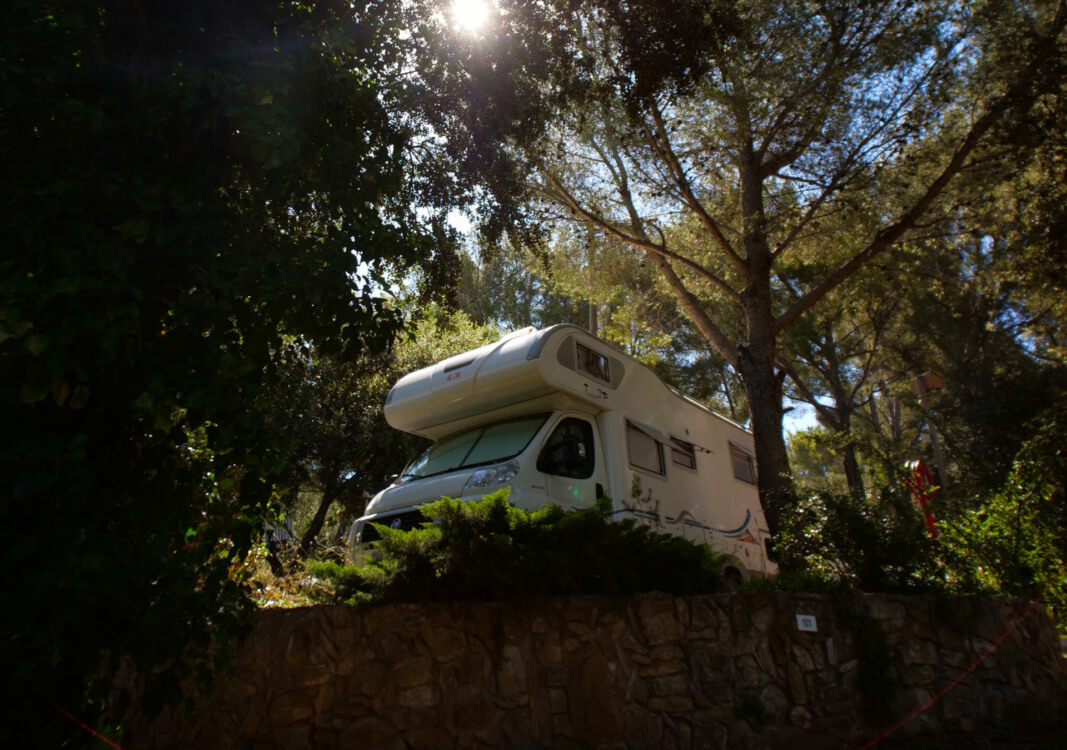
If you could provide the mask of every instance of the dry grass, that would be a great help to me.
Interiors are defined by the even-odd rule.
[[[285,609],[322,604],[327,587],[320,581],[306,572],[307,561],[300,561],[294,552],[285,550],[279,553],[279,559],[286,571],[285,575],[275,576],[268,561],[265,546],[259,545],[244,563],[233,572],[248,588],[250,597],[260,608],[281,608]]]

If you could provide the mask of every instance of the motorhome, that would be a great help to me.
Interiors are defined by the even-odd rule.
[[[629,518],[713,547],[733,558],[730,573],[746,577],[771,573],[776,567],[767,557],[768,529],[757,491],[752,435],[740,425],[665,384],[649,367],[573,324],[516,331],[493,343],[406,375],[390,391],[383,410],[391,427],[433,440],[433,444],[369,502],[365,514],[354,523],[349,536],[351,548],[361,555],[379,536],[374,524],[407,529],[427,521],[418,508],[443,496],[475,500],[507,486],[511,503],[530,511],[552,502],[570,510],[592,506],[599,497],[610,497],[614,518]]]

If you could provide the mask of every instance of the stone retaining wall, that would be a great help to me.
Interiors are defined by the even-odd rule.
[[[433,750],[451,748],[855,748],[930,699],[957,678],[1010,629],[1029,605],[1018,600],[860,595],[845,601],[828,596],[777,593],[676,597],[654,594],[614,601],[597,596],[525,602],[394,605],[359,611],[340,606],[264,612],[255,632],[238,655],[234,671],[187,721],[181,713],[130,726],[124,748],[336,748]],[[1039,607],[987,658],[933,706],[900,730],[911,734],[943,727],[969,729],[991,723],[1048,723],[1057,719],[1065,669],[1055,631]],[[815,631],[799,630],[797,615],[814,616]]]

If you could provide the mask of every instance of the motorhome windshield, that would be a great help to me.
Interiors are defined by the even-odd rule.
[[[515,418],[477,427],[443,438],[431,447],[411,464],[403,475],[403,479],[410,481],[459,469],[503,461],[523,451],[546,421],[549,415],[545,412]]]

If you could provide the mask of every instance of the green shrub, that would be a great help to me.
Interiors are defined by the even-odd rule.
[[[1028,598],[1042,597],[1059,631],[1067,635],[1067,404],[1067,400],[1050,408],[1033,426],[1033,436],[1017,454],[1010,474],[1002,487],[982,488],[961,480],[934,501],[939,539],[930,538],[918,509],[902,500],[898,487],[880,487],[858,500],[842,492],[816,491],[803,496],[785,521],[776,545],[783,563],[781,573],[767,579],[746,581],[745,589],[763,591],[779,588],[800,591],[860,590],[886,592],[987,593]]]
[[[820,586],[819,581],[835,582],[840,586],[857,590],[886,592],[942,589],[947,587],[950,574],[939,554],[937,543],[928,535],[919,511],[901,502],[896,491],[886,488],[859,500],[846,493],[817,492],[801,498],[796,509],[785,522],[777,547],[788,570],[802,587]]]
[[[1038,422],[1034,435],[1017,454],[1010,474],[1003,486],[988,499],[975,498],[944,524],[942,537],[945,546],[970,559],[972,573],[980,583],[1007,595],[1029,598],[1042,597],[1061,633],[1067,634],[1067,404],[1067,400],[1051,408]]]
[[[331,562],[313,565],[312,573],[331,584],[330,600],[350,603],[416,601],[482,600],[576,594],[605,594],[613,596],[655,590],[681,595],[725,591],[722,572],[728,558],[686,540],[657,532],[631,520],[609,521],[610,502],[602,501],[594,508],[568,512],[552,504],[531,513],[508,504],[506,490],[475,502],[444,499],[422,509],[429,520],[422,528],[405,531],[378,527],[382,537],[375,549],[375,559],[365,568],[344,567]]]

